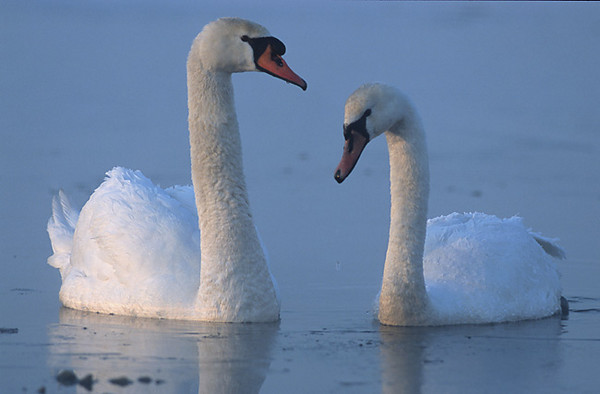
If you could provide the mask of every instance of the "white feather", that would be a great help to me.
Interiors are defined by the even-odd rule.
[[[558,313],[561,309],[561,289],[559,275],[554,257],[565,258],[564,250],[557,245],[555,239],[546,238],[525,228],[520,217],[504,219],[480,213],[451,214],[426,221],[429,186],[428,158],[424,131],[414,108],[408,99],[396,89],[382,84],[368,84],[357,89],[346,102],[345,124],[358,120],[368,108],[372,112],[366,119],[366,127],[371,139],[385,132],[389,148],[391,191],[391,214],[390,235],[381,292],[378,297],[376,312],[381,323],[392,325],[431,325],[498,322],[540,318]]]
[[[105,313],[162,318],[230,322],[258,322],[279,320],[280,306],[277,289],[252,220],[242,167],[240,139],[234,105],[231,73],[256,70],[250,45],[241,36],[258,37],[269,34],[263,26],[236,18],[222,18],[206,26],[194,41],[188,60],[188,96],[193,187],[177,186],[164,190],[154,184],[140,172],[117,167],[108,172],[105,180],[92,195],[78,215],[62,192],[53,200],[53,213],[47,225],[54,253],[48,260],[49,264],[59,269],[63,280],[59,298],[66,307]]]

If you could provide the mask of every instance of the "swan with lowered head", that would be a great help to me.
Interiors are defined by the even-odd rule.
[[[344,133],[345,143],[342,157],[334,175],[338,183],[343,182],[353,169],[367,142],[385,132],[389,151],[391,192],[391,217],[388,246],[377,314],[380,322],[387,325],[412,326],[500,322],[540,318],[556,314],[566,307],[566,300],[561,298],[561,289],[557,267],[552,257],[564,258],[564,251],[551,240],[530,232],[524,227],[520,218],[500,219],[494,216],[478,213],[453,214],[427,221],[427,208],[429,189],[428,157],[425,136],[420,120],[412,104],[403,94],[394,88],[383,84],[366,84],[357,89],[348,99],[345,106]]]
[[[59,269],[62,279],[59,299],[66,307],[97,312],[147,317],[225,322],[265,322],[279,320],[280,304],[274,280],[269,270],[264,252],[252,219],[242,166],[241,144],[234,104],[232,72],[262,71],[306,89],[306,83],[289,68],[282,58],[286,46],[259,24],[236,18],[223,18],[206,25],[194,41],[187,60],[189,123],[193,186],[162,189],[154,185],[138,171],[113,168],[79,213],[72,208],[63,192],[53,200],[53,214],[47,225],[54,253],[48,260],[49,264]]]

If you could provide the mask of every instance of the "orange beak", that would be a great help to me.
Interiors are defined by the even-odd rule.
[[[362,133],[351,132],[349,138],[345,142],[342,157],[339,164],[336,169],[334,175],[335,180],[339,183],[342,183],[350,173],[351,173],[360,157],[362,152],[369,141]]]
[[[260,70],[279,78],[287,82],[299,86],[302,90],[307,90],[307,83],[302,78],[292,71],[282,57],[273,52],[271,45],[268,45],[263,54],[255,62]]]

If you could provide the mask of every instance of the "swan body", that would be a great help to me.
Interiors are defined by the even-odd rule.
[[[105,180],[92,195],[79,213],[74,209],[62,191],[53,201],[53,213],[47,225],[54,253],[47,262],[60,270],[62,279],[59,299],[67,307],[104,313],[160,318],[228,322],[262,322],[279,320],[280,305],[275,282],[269,270],[266,257],[252,220],[242,167],[241,145],[233,98],[232,72],[263,71],[306,89],[306,83],[289,69],[281,57],[286,48],[263,27],[252,22],[236,18],[222,18],[207,25],[194,41],[187,61],[189,122],[193,186],[163,189],[155,185],[140,172],[117,167],[108,172]]]
[[[429,190],[428,158],[424,131],[414,108],[408,99],[395,88],[381,84],[368,84],[360,87],[348,98],[345,108],[344,135],[346,141],[341,161],[335,172],[335,179],[340,183],[350,174],[367,143],[385,132],[389,151],[391,191],[391,217],[388,247],[381,290],[376,309],[378,318],[382,324],[404,326],[462,324],[499,322],[541,318],[561,312],[561,286],[555,258],[565,258],[564,252],[554,239],[546,238],[525,228],[520,217],[504,219],[481,213],[458,213],[427,220],[427,205]]]

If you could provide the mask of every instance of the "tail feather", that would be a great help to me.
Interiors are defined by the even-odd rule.
[[[539,244],[546,253],[553,257],[560,259],[566,259],[566,253],[564,249],[557,244],[558,239],[545,237],[538,233],[535,233],[530,230],[530,233],[538,244]]]
[[[72,208],[70,201],[64,192],[60,189],[58,195],[54,196],[52,203],[52,215],[48,222],[47,229],[51,242],[54,254],[48,258],[48,264],[60,270],[62,275],[63,270],[69,266],[75,228],[79,216],[79,212]]]
[[[55,195],[52,202],[53,213],[53,217],[54,221],[61,221],[65,223],[68,227],[74,231],[79,216],[79,212],[73,208],[68,198],[62,189],[61,189],[56,197]]]

